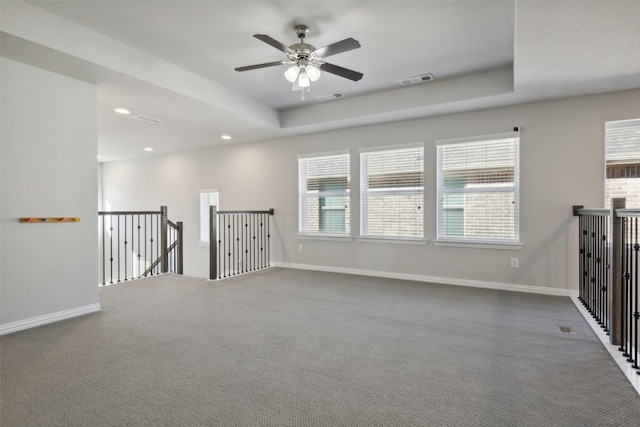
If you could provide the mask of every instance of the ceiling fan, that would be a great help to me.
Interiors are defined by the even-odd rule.
[[[285,72],[285,78],[292,83],[292,91],[302,90],[304,100],[304,88],[309,92],[310,84],[319,78],[321,70],[356,82],[363,77],[361,73],[326,62],[323,58],[362,47],[359,42],[351,37],[318,49],[311,45],[304,42],[309,30],[308,26],[297,25],[294,30],[300,40],[299,43],[287,46],[267,35],[255,34],[254,37],[285,53],[288,59],[279,61],[234,68],[239,72],[281,65],[291,65]]]

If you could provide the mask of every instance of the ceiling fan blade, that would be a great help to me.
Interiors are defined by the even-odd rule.
[[[355,71],[338,66],[328,63],[324,62],[320,67],[320,71],[325,71],[351,80],[356,81],[360,80],[363,76],[363,74]]]
[[[286,61],[278,61],[274,62],[259,64],[249,66],[239,67],[235,68],[235,71],[239,71],[239,72],[257,69],[275,66],[283,65],[287,63]]]
[[[274,39],[267,35],[257,34],[255,34],[254,37],[266,43],[287,54],[295,55],[296,53],[292,49],[280,42]]]
[[[315,50],[314,54],[320,58],[324,58],[333,55],[344,52],[359,48],[361,47],[360,43],[356,40],[352,38],[348,38],[343,40],[320,48]]]

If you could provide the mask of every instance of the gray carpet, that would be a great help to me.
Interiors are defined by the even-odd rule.
[[[510,426],[603,426],[640,425],[640,399],[568,298],[476,289],[337,274],[273,269],[217,282],[169,275],[101,288],[102,312],[1,337],[1,421],[3,426]],[[560,327],[570,327],[571,333],[561,332]]]

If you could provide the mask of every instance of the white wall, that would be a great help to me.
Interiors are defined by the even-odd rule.
[[[2,58],[1,67],[2,104],[1,209],[1,295],[0,332],[5,333],[100,309],[97,282],[97,120],[96,116],[97,94],[95,86]],[[19,217],[80,217],[79,223],[47,223],[23,224],[18,222]]]
[[[637,118],[640,114],[640,90],[471,112],[342,130],[280,140],[229,146],[123,162],[106,163],[103,168],[104,196],[113,210],[136,209],[154,209],[163,204],[168,206],[170,219],[185,221],[185,274],[207,277],[207,248],[198,245],[198,189],[219,188],[222,209],[256,209],[275,208],[275,228],[272,246],[272,260],[283,264],[335,270],[356,269],[364,272],[438,280],[442,282],[486,286],[497,284],[513,285],[514,289],[550,291],[565,294],[577,289],[577,222],[572,216],[572,205],[601,206],[604,194],[604,121]],[[434,140],[508,132],[515,126],[521,126],[521,239],[525,246],[521,251],[433,246],[432,242],[422,246],[371,243],[301,240],[297,239],[297,155],[350,148],[352,155],[352,235],[359,231],[358,168],[358,148],[425,141],[425,234],[430,241],[436,236],[436,161]],[[510,257],[519,257],[520,269],[510,268]],[[298,253],[298,244],[304,244],[304,253]]]

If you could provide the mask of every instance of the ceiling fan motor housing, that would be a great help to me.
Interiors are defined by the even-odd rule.
[[[308,27],[304,25],[299,25],[294,28],[294,30],[300,39],[300,43],[294,44],[290,46],[290,49],[297,53],[295,58],[291,55],[290,59],[295,61],[296,60],[305,60],[314,59],[310,57],[316,49],[314,46],[303,42],[309,31]]]

